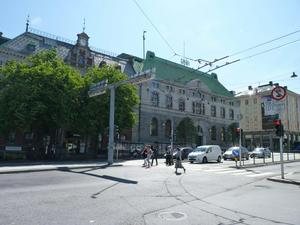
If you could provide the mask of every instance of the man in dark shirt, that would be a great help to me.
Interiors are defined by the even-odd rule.
[[[153,166],[153,162],[155,158],[156,162],[156,167],[158,164],[158,158],[157,160],[158,154],[158,149],[153,147],[151,144],[151,148],[153,152],[151,166]]]

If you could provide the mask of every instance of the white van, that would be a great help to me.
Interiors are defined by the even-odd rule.
[[[188,159],[190,163],[197,162],[207,163],[209,161],[214,161],[221,162],[222,156],[222,152],[220,146],[216,145],[207,145],[203,146],[198,146],[188,155]]]

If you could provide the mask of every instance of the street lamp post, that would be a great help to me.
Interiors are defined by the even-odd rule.
[[[107,79],[104,83],[103,81],[99,82],[99,84],[105,84],[103,85],[98,85],[93,84],[89,92],[89,96],[92,97],[99,95],[104,94],[107,87],[110,91],[110,107],[109,128],[109,135],[108,156],[108,163],[109,165],[113,164],[114,146],[114,125],[115,103],[115,89],[121,85],[130,83],[133,84],[138,84],[155,78],[155,68],[149,70],[139,73],[136,74],[129,79],[111,84],[107,85]],[[97,88],[95,88],[96,85]]]

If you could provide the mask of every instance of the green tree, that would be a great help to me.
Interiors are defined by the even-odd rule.
[[[63,62],[57,55],[55,50],[41,52],[28,58],[22,62],[17,62],[13,61],[8,63],[0,69],[0,74],[2,74],[0,78],[0,131],[5,134],[11,131],[18,130],[32,132],[37,136],[38,142],[45,135],[54,136],[58,128],[67,129],[74,119],[76,115],[76,111],[80,98],[80,91],[84,84],[80,74],[74,69]]]
[[[176,129],[176,132],[177,142],[187,144],[194,144],[196,140],[197,134],[197,129],[194,125],[192,120],[188,117],[184,117],[179,123]]]
[[[89,88],[92,83],[96,83],[107,78],[109,84],[115,83],[124,80],[128,79],[127,75],[121,72],[113,66],[105,66],[102,68],[91,68],[84,77],[85,87],[82,91],[81,98],[80,110],[78,110],[78,120],[74,124],[76,129],[84,135],[87,136],[92,135],[96,138],[100,131],[103,135],[108,130],[109,122],[110,92],[107,88],[106,94],[90,98],[88,95]],[[120,131],[130,128],[135,124],[137,120],[136,113],[134,112],[134,108],[139,101],[136,88],[133,84],[120,85],[116,90],[115,103],[115,125],[117,125]]]

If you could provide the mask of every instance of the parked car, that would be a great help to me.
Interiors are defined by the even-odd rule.
[[[300,152],[300,142],[294,142],[292,149],[291,147],[291,152]]]
[[[193,150],[193,148],[191,147],[183,147],[181,148],[180,148],[182,160],[183,160],[187,158],[188,158],[189,152],[190,154]],[[173,158],[177,157],[176,156],[176,152],[173,153]]]
[[[265,157],[270,158],[271,156],[271,151],[267,148],[257,147],[259,148],[255,148],[251,153],[250,151],[250,157],[253,158],[253,157],[260,158],[267,158]]]
[[[239,153],[240,147],[238,146],[236,147],[231,147],[228,149],[226,151],[223,155],[223,159],[225,160],[229,159],[233,160],[235,158],[235,154],[234,156],[233,151],[238,151]],[[249,159],[249,152],[247,148],[243,147],[241,147],[241,157],[247,160]]]
[[[216,145],[207,145],[203,146],[199,146],[194,149],[193,150],[188,156],[188,159],[190,163],[197,162],[207,163],[209,161],[214,161],[221,162],[222,157],[222,152],[220,146]]]
[[[187,159],[189,153],[193,151],[193,148],[191,147],[180,147],[179,150],[180,148],[182,160]],[[177,158],[176,157],[176,153],[177,154],[176,148],[174,149],[173,150],[173,159]],[[165,159],[166,158],[166,154],[164,154]]]

